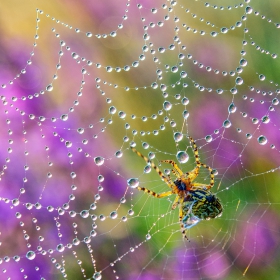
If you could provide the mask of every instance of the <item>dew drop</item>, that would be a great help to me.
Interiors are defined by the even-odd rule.
[[[231,122],[229,120],[225,120],[223,123],[223,127],[225,128],[229,128],[231,126]]]
[[[145,166],[144,171],[144,173],[150,173],[151,171],[151,167],[152,166],[149,165]]]
[[[215,37],[219,34],[217,32],[213,31],[209,34],[213,37]]]
[[[270,120],[269,116],[266,115],[262,117],[262,122],[266,124],[267,124],[271,121]]]
[[[132,188],[137,188],[139,186],[139,182],[140,183],[138,178],[131,178],[127,180],[128,187],[129,186]]]
[[[28,251],[26,255],[26,258],[30,260],[31,260],[35,259],[36,255],[37,254],[33,251]]]
[[[99,156],[97,157],[96,158],[95,156],[94,161],[97,166],[100,166],[104,164],[104,158]]]
[[[264,135],[260,135],[262,136],[259,136],[257,140],[260,145],[265,145],[267,143],[267,139]]]
[[[151,239],[151,235],[150,234],[146,234],[146,240],[150,240]]]
[[[87,210],[83,210],[80,212],[80,216],[83,218],[88,218],[89,216],[89,211]]]
[[[189,117],[189,113],[186,109],[185,111],[184,109],[183,114],[184,119],[187,119]]]
[[[84,132],[84,128],[78,128],[77,131],[79,134],[83,134]]]
[[[92,33],[91,32],[87,32],[86,35],[88,37],[92,37]]]
[[[251,14],[253,11],[253,9],[249,6],[248,5],[245,9],[246,14]]]
[[[236,84],[238,85],[242,85],[243,83],[243,79],[241,77],[237,77],[235,81]]]
[[[102,278],[102,277],[101,273],[97,272],[95,272],[93,276],[93,279],[96,280],[101,280]]]
[[[247,66],[247,60],[246,60],[242,58],[240,61],[240,66],[244,67]]]
[[[76,173],[75,172],[71,172],[70,175],[72,179],[76,178]]]
[[[183,134],[179,132],[175,132],[173,137],[174,137],[175,142],[180,142],[183,138]]]
[[[46,90],[50,92],[51,91],[53,90],[53,87],[50,83],[46,88]]]
[[[66,114],[62,114],[64,115],[61,115],[60,119],[64,121],[67,121],[68,119],[68,115]]]
[[[13,257],[14,261],[19,262],[20,260],[20,256],[17,255]]]
[[[228,112],[231,113],[237,112],[236,111],[237,108],[234,103],[231,103],[228,108]]]
[[[63,252],[65,248],[63,244],[58,244],[56,248],[57,251],[59,252]]]
[[[179,151],[176,156],[176,157],[180,163],[186,163],[189,159],[189,155],[184,151]]]
[[[70,141],[66,141],[65,144],[66,147],[69,148],[72,146],[72,142]]]
[[[112,219],[116,219],[118,215],[116,211],[112,211],[110,214],[110,218]]]
[[[264,81],[266,77],[264,76],[266,75],[260,74],[259,77],[260,80],[263,81]]]
[[[211,143],[213,139],[211,135],[207,135],[205,138],[206,142],[210,143],[210,141]]]
[[[109,113],[111,114],[115,114],[117,110],[116,109],[114,106],[111,106],[109,109]]]
[[[163,104],[163,106],[164,110],[168,111],[172,108],[172,104],[168,101],[165,101]]]
[[[118,150],[119,151],[116,151],[115,155],[117,158],[121,158],[123,155],[122,151]]]

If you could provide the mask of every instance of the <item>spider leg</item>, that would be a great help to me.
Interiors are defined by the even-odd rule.
[[[143,158],[146,162],[146,163],[150,164],[164,181],[170,188],[173,188],[174,186],[174,184],[171,179],[169,175],[167,179],[163,174],[163,173],[153,162],[143,155],[138,151],[135,148],[131,147],[132,151],[136,153],[139,156]]]
[[[192,186],[195,187],[199,187],[195,189],[204,189],[205,188],[209,190],[210,188],[211,190],[211,186],[209,185],[198,183],[193,183]]]
[[[209,170],[210,176],[210,185],[207,186],[208,189],[212,188],[214,185],[214,176],[213,169],[209,166],[205,164],[201,163],[201,167],[202,166],[207,169]]]
[[[193,138],[189,136],[189,138],[193,146],[193,147],[195,158],[196,163],[197,167],[191,171],[189,176],[192,176],[189,178],[193,181],[198,175],[200,167],[202,166],[207,169],[209,170],[210,174],[210,185],[207,186],[208,189],[212,188],[214,185],[214,176],[212,168],[209,166],[200,162],[200,160],[197,146]]]
[[[161,198],[172,195],[174,193],[171,191],[165,192],[158,194],[155,192],[143,187],[137,187],[138,190],[144,191],[144,192],[153,196],[157,198]]]
[[[182,221],[183,217],[183,210],[182,206],[179,209],[179,219],[181,230],[181,232],[183,236],[183,238],[189,241],[189,240],[186,234],[186,230]],[[184,199],[185,198],[181,198],[181,202],[180,200],[181,206],[182,204]]]
[[[177,206],[179,203],[179,201],[178,201],[180,197],[178,196],[177,195],[172,205],[172,210],[174,210]]]
[[[167,163],[171,164],[174,168],[175,169],[172,169],[173,174],[177,176],[178,177],[179,177],[184,174],[178,166],[173,160],[161,160],[161,162]]]

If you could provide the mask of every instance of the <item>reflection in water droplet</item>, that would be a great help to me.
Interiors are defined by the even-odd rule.
[[[119,151],[116,151],[115,155],[117,158],[121,158],[123,155],[122,151],[118,150]]]
[[[138,178],[131,178],[127,180],[128,187],[129,186],[132,188],[137,188],[139,186],[139,182],[140,183]]]
[[[213,139],[211,135],[207,135],[205,138],[206,142],[209,142],[207,143],[212,142]]]
[[[229,128],[231,126],[231,122],[229,120],[225,120],[223,123],[223,127],[225,128]]]
[[[269,116],[266,115],[262,117],[262,122],[266,124],[270,122],[270,120]]]
[[[259,77],[260,80],[263,81],[264,81],[266,77],[264,76],[266,75],[260,74]]]
[[[112,211],[110,214],[110,218],[112,219],[116,219],[118,215],[116,211]]]
[[[234,103],[231,103],[228,108],[228,112],[231,113],[237,112],[236,111],[237,108]]]
[[[149,165],[145,166],[144,171],[146,173],[150,173],[151,171],[151,167],[152,166]]]
[[[151,239],[151,235],[149,234],[146,235],[146,240],[147,240]]]
[[[67,121],[68,119],[68,115],[66,114],[62,114],[64,115],[61,115],[60,119],[64,121]]]
[[[104,164],[104,158],[99,156],[97,157],[96,158],[95,156],[94,161],[97,166],[100,166]]]
[[[26,258],[30,260],[31,260],[35,259],[36,255],[37,254],[33,251],[28,251],[26,255]]]
[[[183,138],[183,134],[180,132],[175,132],[174,134],[174,138],[175,142],[178,142],[182,140]]]
[[[46,89],[46,90],[50,92],[51,91],[53,90],[53,86],[51,84],[47,86]]]
[[[179,151],[176,156],[179,162],[182,163],[186,163],[189,159],[189,158],[188,154],[184,151]]]
[[[89,211],[87,210],[83,210],[80,212],[80,216],[83,218],[85,218],[89,217]]]
[[[189,113],[186,109],[185,111],[184,109],[183,114],[184,119],[187,119],[189,117]]]
[[[235,81],[237,85],[242,85],[243,83],[243,79],[241,77],[237,77]]]
[[[167,111],[168,111],[172,108],[172,104],[168,101],[165,101],[163,105],[163,108]]]
[[[267,140],[266,136],[262,135],[260,136],[259,136],[257,140],[260,145],[265,145],[266,144],[268,140]]]

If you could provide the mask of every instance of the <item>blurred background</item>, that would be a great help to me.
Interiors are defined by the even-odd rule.
[[[279,279],[279,209],[280,124],[279,103],[279,14],[280,4],[277,0],[263,1],[224,1],[220,3],[197,1],[105,1],[11,1],[1,3],[0,79],[2,108],[0,112],[1,131],[0,232],[0,279],[240,279]],[[194,138],[198,146],[201,161],[215,169],[215,184],[212,191],[221,199],[224,209],[222,217],[208,221],[202,221],[186,232],[190,242],[181,239],[178,209],[172,210],[173,196],[157,199],[128,185],[129,178],[136,178],[140,185],[158,193],[168,191],[168,187],[143,159],[131,151],[130,146],[134,146],[168,174],[171,165],[160,163],[160,160],[175,160],[185,173],[196,167],[193,150],[187,136]],[[196,182],[208,184],[210,179],[208,170],[202,168]],[[185,158],[177,156],[179,152],[184,152]]]

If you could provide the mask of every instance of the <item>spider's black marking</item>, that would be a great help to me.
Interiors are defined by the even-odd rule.
[[[174,183],[180,191],[186,190],[186,187],[185,183],[184,183],[180,180],[175,180]]]

